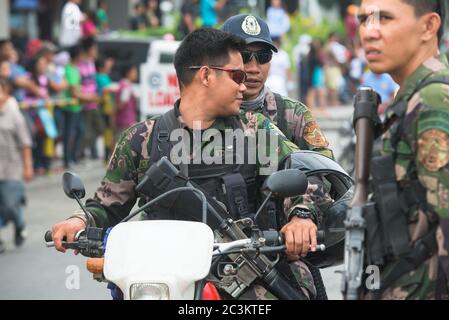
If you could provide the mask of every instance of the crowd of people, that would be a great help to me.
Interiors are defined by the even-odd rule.
[[[36,52],[25,55],[30,59],[22,62],[16,49],[11,41],[7,40],[0,41],[0,77],[11,83],[11,98],[17,101],[28,124],[28,130],[33,139],[33,159],[36,175],[50,174],[52,160],[55,156],[56,145],[61,142],[63,153],[63,165],[66,169],[82,160],[88,155],[94,159],[98,159],[97,140],[100,136],[105,135],[106,156],[110,154],[110,149],[113,144],[113,136],[119,134],[121,129],[137,121],[137,103],[131,84],[137,80],[137,67],[132,65],[125,66],[122,71],[122,81],[115,85],[109,76],[114,62],[111,58],[98,56],[98,48],[94,38],[84,38],[79,43],[61,52],[50,42],[42,42],[38,48],[32,48]]]
[[[298,95],[310,108],[325,111],[326,107],[351,103],[358,86],[370,86],[382,93],[382,111],[391,102],[397,90],[398,86],[389,75],[385,74],[376,75],[368,70],[366,58],[356,34],[358,24],[356,16],[358,8],[354,5],[350,5],[347,10],[347,16],[345,20],[347,38],[343,42],[337,33],[331,33],[326,41],[306,35],[301,36],[294,50],[294,56],[297,60],[299,85]],[[372,77],[377,78],[374,82]]]

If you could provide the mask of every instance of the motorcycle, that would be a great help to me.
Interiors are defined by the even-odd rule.
[[[92,227],[92,217],[80,200],[85,196],[85,190],[81,180],[74,174],[66,172],[63,176],[64,193],[69,197],[76,200],[85,213],[87,221],[87,227],[77,234],[74,242],[62,242],[65,248],[78,250],[83,255],[88,257],[87,268],[96,280],[110,283],[119,288],[125,300],[167,300],[171,299],[180,300],[222,299],[219,290],[232,298],[237,298],[256,281],[279,299],[304,300],[308,298],[277,270],[277,265],[285,259],[284,253],[286,248],[282,234],[275,230],[260,230],[255,222],[270,198],[274,197],[280,199],[304,194],[307,189],[308,183],[306,174],[297,168],[277,171],[268,177],[264,185],[267,195],[264,201],[253,218],[246,218],[235,221],[229,218],[222,206],[209,197],[197,186],[187,180],[184,186],[174,188],[163,193],[131,214],[114,227],[104,231],[99,228]],[[180,192],[190,192],[201,205],[201,222],[169,220],[128,221],[140,213],[163,199]],[[184,179],[179,172],[166,158],[162,158],[159,162],[152,166],[136,189],[140,189],[149,180],[158,180],[173,181],[180,178]],[[319,231],[319,238],[318,252],[313,253],[313,258],[317,264],[324,261],[329,265],[329,256],[324,255],[320,260],[320,253],[324,253],[326,249],[325,232]],[[53,246],[51,231],[47,231],[45,239],[48,248]],[[343,261],[343,249],[333,260]]]

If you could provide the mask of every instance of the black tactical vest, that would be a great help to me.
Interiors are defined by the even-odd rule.
[[[259,200],[257,194],[257,186],[261,183],[257,179],[256,164],[248,164],[247,145],[249,141],[245,140],[245,155],[238,154],[234,139],[232,146],[225,146],[224,132],[219,131],[222,135],[223,151],[232,149],[232,156],[234,160],[239,157],[244,157],[243,164],[210,164],[205,164],[202,158],[200,164],[182,164],[178,166],[181,172],[193,182],[198,185],[209,195],[223,205],[233,219],[251,217],[255,214]],[[151,139],[151,150],[150,157],[152,165],[165,156],[170,160],[170,154],[175,144],[170,141],[170,134],[173,130],[181,128],[176,115],[176,109],[172,109],[155,121]],[[192,204],[192,196],[187,193],[181,193],[176,200],[177,204],[176,208],[165,206],[160,206],[155,210],[147,213],[150,219],[190,219],[198,220],[198,216],[192,216],[191,211],[200,212],[200,206],[194,209],[189,206],[198,204]],[[242,129],[239,117],[230,117],[225,119],[226,128]],[[189,210],[182,210],[183,205],[185,209],[189,207]]]

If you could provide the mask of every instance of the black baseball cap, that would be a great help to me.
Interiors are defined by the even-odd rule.
[[[271,37],[270,32],[268,26],[264,20],[257,16],[249,14],[241,14],[230,17],[224,23],[222,27],[222,31],[228,32],[240,37],[244,39],[247,44],[256,43],[263,43],[268,45],[274,52],[278,52],[278,50],[273,43]]]

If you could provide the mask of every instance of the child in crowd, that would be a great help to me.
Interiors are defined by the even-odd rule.
[[[98,96],[102,96],[102,100],[100,109],[104,120],[105,125],[104,138],[105,150],[104,159],[106,163],[109,159],[114,147],[114,143],[112,123],[112,119],[114,104],[113,93],[117,90],[113,83],[110,75],[114,62],[113,58],[99,58],[96,62],[97,76],[96,74],[97,90]]]
[[[40,95],[36,95],[31,91],[26,91],[24,103],[26,106],[30,106],[27,111],[33,119],[36,130],[34,139],[33,154],[34,166],[37,175],[42,175],[50,173],[52,152],[49,144],[52,139],[56,138],[55,133],[55,124],[53,116],[47,108],[48,98],[44,99],[40,98],[44,96],[48,97],[48,91],[49,81],[46,73],[48,65],[46,58],[42,55],[41,55],[34,58],[30,64],[30,68],[29,78],[33,83],[39,87]]]
[[[137,67],[133,65],[127,65],[123,67],[122,74],[123,78],[120,82],[116,100],[116,111],[114,115],[114,126],[116,130],[115,137],[118,138],[121,133],[127,128],[133,124],[138,120],[137,99],[133,92],[133,82],[137,81],[138,75]]]

